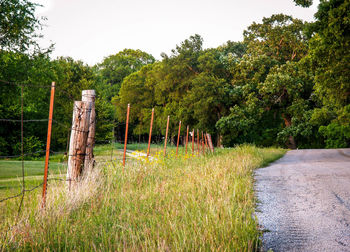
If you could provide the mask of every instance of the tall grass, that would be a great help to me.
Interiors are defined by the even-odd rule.
[[[5,212],[7,216],[0,225],[0,248],[7,250],[19,249],[23,250],[74,250],[78,251],[103,250],[144,250],[153,251],[210,250],[253,251],[259,247],[259,233],[254,215],[255,200],[253,190],[253,170],[282,156],[285,152],[280,149],[260,149],[253,146],[243,146],[232,149],[217,150],[216,154],[203,157],[190,158],[182,154],[176,158],[172,150],[168,158],[162,158],[160,154],[155,162],[128,162],[124,172],[120,163],[112,163],[96,168],[90,178],[69,192],[61,182],[49,187],[46,210],[39,210],[40,195],[35,196],[25,202],[24,208],[18,219],[13,212],[16,204],[8,203]]]

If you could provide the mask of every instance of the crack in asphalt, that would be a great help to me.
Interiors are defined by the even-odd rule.
[[[339,154],[340,154],[346,157],[350,158],[350,155],[345,153],[343,150],[338,150]]]
[[[334,195],[338,200],[346,209],[350,211],[350,205],[345,202],[339,195],[334,192],[333,193]]]

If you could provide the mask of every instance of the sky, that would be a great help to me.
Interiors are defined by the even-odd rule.
[[[76,60],[81,60],[90,65],[102,62],[105,57],[117,53],[125,48],[138,49],[151,54],[157,59],[161,59],[160,53],[171,54],[171,50],[186,39],[195,34],[200,34],[204,38],[203,48],[217,47],[229,40],[234,41],[241,41],[243,37],[243,31],[254,22],[260,23],[263,17],[268,17],[274,14],[283,13],[307,21],[314,21],[313,16],[316,11],[319,0],[314,1],[313,5],[307,9],[295,5],[292,0],[175,0],[37,0],[35,1],[45,6],[37,9],[37,15],[47,17],[42,33],[44,37],[40,43],[44,48],[54,42],[55,49],[51,56],[55,58],[59,56],[69,56]]]

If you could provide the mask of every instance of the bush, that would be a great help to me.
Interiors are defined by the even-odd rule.
[[[23,140],[23,150],[24,154],[31,154],[24,157],[27,159],[30,159],[34,157],[34,158],[39,157],[44,154],[44,145],[43,143],[38,137],[34,136],[30,136],[28,137],[24,137]],[[14,148],[16,156],[21,154],[21,142],[17,142]]]

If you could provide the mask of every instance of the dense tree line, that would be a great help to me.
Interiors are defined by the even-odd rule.
[[[171,115],[171,134],[176,135],[177,122],[181,120],[183,124],[211,133],[219,145],[230,146],[242,143],[252,143],[262,146],[278,145],[293,148],[350,147],[350,26],[349,22],[350,2],[337,0],[321,1],[313,23],[307,23],[287,15],[279,14],[263,19],[261,23],[252,23],[244,32],[244,41],[235,42],[229,41],[216,48],[204,49],[202,36],[195,34],[174,48],[170,55],[162,54],[162,60],[156,61],[153,56],[140,50],[127,49],[107,57],[100,63],[92,67],[70,58],[49,59],[52,47],[45,49],[39,48],[36,41],[42,22],[33,15],[36,5],[27,0],[1,1],[1,17],[8,17],[0,24],[0,80],[5,81],[0,84],[0,118],[19,119],[21,87],[13,83],[24,83],[24,119],[47,118],[50,89],[40,87],[57,81],[54,117],[60,123],[54,126],[53,145],[55,149],[65,148],[70,125],[73,99],[79,100],[83,89],[97,89],[96,107],[97,111],[97,142],[111,140],[113,127],[116,136],[122,136],[127,104],[131,104],[131,133],[135,138],[148,134],[151,109],[155,108],[154,135],[164,135],[166,118]],[[0,122],[0,155],[10,155],[19,153],[20,130],[18,122]],[[25,149],[28,153],[44,148],[46,134],[46,122],[25,123]],[[297,4],[310,7],[311,1],[297,0]]]

